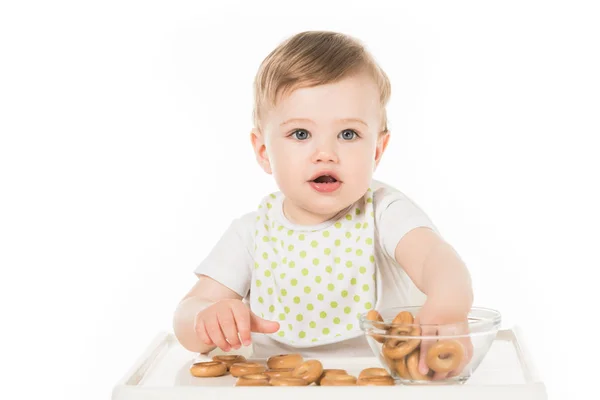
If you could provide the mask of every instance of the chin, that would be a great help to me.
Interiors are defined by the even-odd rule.
[[[328,198],[321,198],[316,201],[313,201],[307,204],[304,204],[305,208],[312,213],[325,216],[330,216],[333,214],[335,214],[349,206],[353,203],[350,199],[345,201],[341,198],[330,197]]]

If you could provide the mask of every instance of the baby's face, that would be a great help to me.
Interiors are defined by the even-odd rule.
[[[298,89],[280,100],[277,106],[267,112],[263,120],[264,131],[254,143],[259,160],[266,172],[273,174],[278,186],[285,196],[284,210],[288,218],[299,224],[314,224],[328,219],[363,196],[369,187],[373,173],[390,135],[381,135],[381,109],[377,85],[372,78],[365,74],[359,74],[332,84]]]

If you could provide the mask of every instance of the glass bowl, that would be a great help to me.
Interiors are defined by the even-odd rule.
[[[399,384],[463,384],[469,379],[485,357],[495,338],[501,324],[501,314],[496,310],[474,306],[469,313],[467,322],[440,325],[424,324],[415,324],[413,318],[419,314],[421,306],[407,306],[366,312],[360,315],[360,327],[365,333],[369,345],[381,364]],[[417,370],[421,350],[426,352],[426,363],[429,367],[429,371],[425,376]]]

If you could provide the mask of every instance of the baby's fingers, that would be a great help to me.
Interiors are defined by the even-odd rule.
[[[434,339],[422,339],[420,346],[420,355],[419,360],[418,369],[421,374],[425,375],[429,372],[429,368],[426,362],[426,357],[430,348],[436,340]],[[438,333],[435,327],[421,326],[421,336],[434,336]]]
[[[230,344],[226,341],[222,331],[218,320],[217,319],[216,315],[212,315],[214,316],[206,319],[205,324],[206,330],[210,338],[215,345],[225,352],[230,351]]]
[[[206,330],[205,324],[204,324],[203,320],[198,320],[194,328],[197,335],[206,345],[213,346],[215,345],[210,338]]]
[[[217,319],[221,327],[221,329],[226,339],[229,343],[234,349],[239,349],[241,345],[239,339],[238,335],[238,331],[234,317],[231,309],[226,309],[222,312],[217,314]]]
[[[244,346],[248,346],[251,342],[251,332],[250,327],[251,323],[250,318],[250,312],[247,306],[242,303],[240,303],[232,307],[233,314],[236,324],[239,335]]]

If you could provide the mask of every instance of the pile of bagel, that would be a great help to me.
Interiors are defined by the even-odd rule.
[[[340,369],[324,369],[321,361],[314,359],[306,360],[299,354],[281,354],[268,358],[265,364],[254,362],[249,362],[242,355],[228,355],[214,356],[212,361],[194,363],[189,370],[194,377],[217,377],[229,374],[237,378],[235,386],[307,386],[313,384],[319,386],[389,386],[394,385],[394,380],[384,368],[366,368],[361,371],[358,377],[348,374],[346,370]]]

